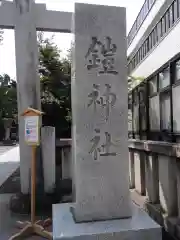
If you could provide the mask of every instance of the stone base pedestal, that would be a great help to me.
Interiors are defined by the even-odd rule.
[[[75,223],[70,209],[74,204],[59,204],[53,205],[53,240],[69,240],[67,239],[75,240],[117,240],[121,239],[134,240],[143,240],[147,239],[160,240],[162,239],[161,232],[161,227],[157,224],[141,209],[140,209],[135,205],[132,206],[132,211],[133,213],[132,218],[124,219],[113,220],[93,222],[79,223]]]

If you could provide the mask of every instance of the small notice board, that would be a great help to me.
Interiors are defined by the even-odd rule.
[[[35,146],[39,145],[40,143],[40,117],[43,113],[37,110],[32,108],[29,108],[21,115],[24,116],[25,126],[24,132],[25,136],[25,141],[28,145]]]
[[[25,140],[27,144],[32,145],[39,145],[40,140],[39,137],[39,116],[26,116],[25,119]]]

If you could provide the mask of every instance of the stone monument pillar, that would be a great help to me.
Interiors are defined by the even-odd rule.
[[[73,178],[75,189],[75,204],[69,204],[55,205],[53,208],[53,235],[54,239],[74,239],[79,240],[84,239],[88,240],[95,239],[134,239],[143,240],[147,237],[150,239],[160,239],[161,231],[159,227],[143,212],[133,206],[130,200],[129,183],[128,134],[128,92],[126,66],[126,17],[124,8],[76,3],[75,5],[74,24],[73,28],[75,36],[75,41],[73,55],[72,97],[73,119],[73,163],[74,171]]]
[[[128,165],[128,115],[127,98],[128,94],[126,66],[126,38],[125,9],[100,6],[95,5],[88,6],[84,4],[77,4],[75,7],[75,13],[73,31],[75,35],[75,42],[74,61],[75,75],[72,79],[72,93],[73,91],[72,100],[75,113],[73,116],[73,131],[74,139],[73,141],[75,166],[74,171],[76,191],[76,205],[73,211],[76,221],[108,220],[109,219],[131,217],[131,212],[129,186]]]
[[[39,110],[41,109],[40,94],[40,81],[38,75],[38,52],[36,30],[36,17],[35,4],[34,0],[14,0],[15,37],[16,62],[17,74],[17,90],[19,121],[19,132],[20,154],[20,164],[21,186],[21,190],[24,194],[29,192],[29,180],[30,172],[29,172],[31,160],[31,149],[25,144],[24,137],[24,119],[19,115],[28,107],[32,107]]]

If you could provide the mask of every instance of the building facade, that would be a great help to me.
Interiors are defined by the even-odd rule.
[[[131,29],[128,35],[128,48],[127,52],[128,58],[128,75],[137,78],[141,77],[145,80],[134,89],[133,89],[129,95],[129,116],[133,117],[129,124],[129,136],[135,138],[166,141],[179,142],[180,140],[180,57],[180,0],[146,0]]]

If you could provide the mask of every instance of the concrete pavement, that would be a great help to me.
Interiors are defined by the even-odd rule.
[[[20,165],[19,147],[19,146],[12,147],[6,146],[0,146],[0,186],[15,172]]]

